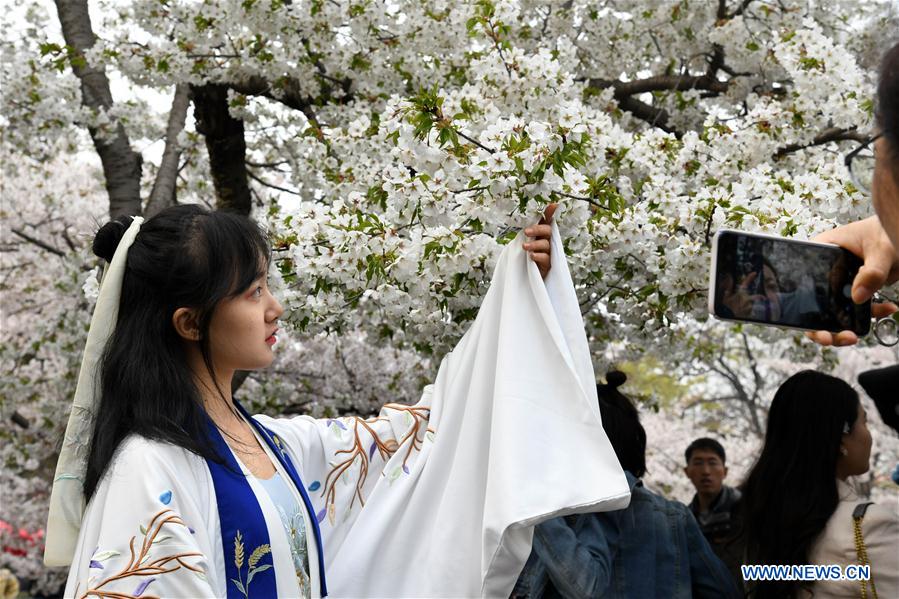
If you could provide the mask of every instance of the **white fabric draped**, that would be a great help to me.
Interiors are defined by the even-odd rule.
[[[369,426],[381,440],[409,437],[385,462],[380,460],[369,429],[347,419],[341,425],[305,418],[262,421],[286,440],[307,485],[318,480],[322,486],[313,496],[315,507],[328,513],[322,524],[329,591],[333,597],[508,597],[530,551],[533,525],[545,519],[573,512],[620,509],[629,503],[629,487],[600,423],[593,369],[580,311],[557,230],[553,233],[553,267],[544,282],[522,248],[523,233],[511,242],[500,257],[490,287],[472,327],[441,364],[435,384],[426,389],[417,406],[431,409],[427,423],[400,406],[387,406]],[[356,446],[364,451],[336,484],[332,512],[328,506],[325,482],[330,471],[351,454],[336,453]],[[373,448],[366,478],[358,471]],[[360,480],[365,507],[353,496]],[[405,456],[413,439],[420,440],[420,449]]]

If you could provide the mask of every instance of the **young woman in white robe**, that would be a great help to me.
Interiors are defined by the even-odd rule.
[[[564,513],[621,508],[629,498],[627,484],[599,423],[592,368],[576,298],[563,258],[550,270],[550,252],[562,256],[561,245],[546,222],[531,227],[504,251],[476,322],[441,365],[437,379],[415,406],[386,404],[378,417],[327,419],[250,417],[230,394],[233,372],[268,366],[282,309],[265,284],[270,252],[261,231],[247,218],[178,205],[145,222],[127,217],[101,227],[94,244],[95,253],[110,262],[97,304],[51,501],[45,561],[50,565],[71,564],[66,597],[310,597],[331,596],[507,596],[529,552],[533,524]]]

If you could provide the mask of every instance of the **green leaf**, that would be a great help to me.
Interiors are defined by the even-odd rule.
[[[42,43],[39,47],[40,52],[41,56],[45,56],[51,53],[58,53],[62,51],[62,48],[58,44],[54,43]]]
[[[246,591],[244,586],[240,581],[235,579],[231,579],[231,582],[234,583],[242,594],[247,595],[247,591]]]
[[[368,70],[371,66],[371,62],[366,58],[365,54],[360,52],[353,55],[351,59],[350,66],[351,70],[358,71],[364,71]]]
[[[214,21],[201,15],[196,15],[194,18],[194,24],[197,30],[202,32],[211,27]]]
[[[247,587],[257,573],[263,572],[273,567],[270,563],[265,565],[251,569],[248,576],[247,583]]]

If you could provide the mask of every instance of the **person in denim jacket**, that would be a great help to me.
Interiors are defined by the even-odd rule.
[[[725,566],[713,552],[690,511],[684,504],[666,499],[646,489],[639,477],[645,473],[645,454],[646,436],[635,407],[617,388],[627,379],[625,374],[615,371],[607,374],[608,385],[597,385],[603,424],[628,480],[632,495],[629,507],[623,510],[560,517],[542,523],[535,528],[532,551],[512,593],[515,598],[557,597],[576,598],[596,597],[621,598],[646,598],[663,597],[670,599],[697,597],[722,598],[741,596]]]

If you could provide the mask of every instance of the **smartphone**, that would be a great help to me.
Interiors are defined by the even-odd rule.
[[[851,298],[852,282],[863,263],[861,259],[839,246],[726,229],[718,231],[713,240],[709,306],[710,313],[720,319],[807,330],[852,331],[861,337],[869,332],[871,325],[871,301],[856,305]]]

